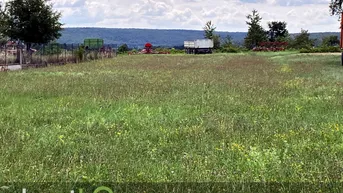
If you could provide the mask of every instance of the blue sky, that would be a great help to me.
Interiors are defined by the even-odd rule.
[[[245,16],[250,13],[254,8],[258,10],[263,19],[262,25],[267,28],[267,22],[272,21],[287,21],[289,32],[300,32],[301,28],[314,32],[339,31],[339,22],[337,16],[330,16],[328,5],[331,0],[50,0],[54,4],[54,8],[62,12],[63,16],[62,21],[66,27],[81,27],[138,28],[169,29],[190,29],[201,30],[207,20],[212,20],[217,27],[217,31],[247,31],[246,20]]]

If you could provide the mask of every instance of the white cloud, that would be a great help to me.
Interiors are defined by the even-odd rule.
[[[117,0],[51,0],[55,8],[62,11],[63,17],[62,21],[67,26],[104,27],[131,28],[192,29],[201,30],[206,21],[212,20],[219,31],[247,31],[246,20],[246,15],[250,14],[253,9],[257,9],[263,18],[262,24],[266,27],[268,22],[275,20],[287,22],[289,31],[294,32],[298,32],[302,29],[307,29],[311,32],[328,31],[338,31],[339,23],[336,17],[330,16],[328,5],[331,0],[133,0],[129,1]]]

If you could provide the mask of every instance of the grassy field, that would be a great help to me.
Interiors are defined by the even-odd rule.
[[[114,59],[40,69],[4,73],[0,73],[0,182],[99,182],[223,182],[227,181],[266,182],[323,182],[343,180],[343,71],[339,56],[310,56],[287,52],[282,53],[255,54],[222,54],[198,56],[188,55],[159,55],[121,56]]]

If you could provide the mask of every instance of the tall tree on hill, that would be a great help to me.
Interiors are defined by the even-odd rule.
[[[268,34],[269,41],[273,42],[278,41],[285,41],[289,34],[287,28],[287,24],[286,22],[276,21],[271,21],[273,22],[269,22],[268,25],[269,29]]]
[[[251,49],[256,46],[258,45],[258,43],[262,42],[267,40],[267,34],[266,32],[260,24],[260,23],[262,19],[259,14],[257,10],[253,10],[252,13],[247,16],[247,19],[250,20],[246,22],[249,27],[247,35],[245,39],[245,47],[249,49]]]
[[[301,29],[301,33],[296,36],[292,42],[290,46],[291,47],[297,49],[309,49],[314,46],[314,39],[310,39],[310,33],[309,35],[308,30]]]
[[[62,29],[62,23],[58,22],[61,17],[61,13],[57,12],[52,9],[52,5],[47,3],[45,0],[12,0],[6,3],[5,21],[7,25],[7,29],[4,32],[5,35],[14,40],[19,40],[25,43],[28,50],[30,49],[33,43],[47,43],[60,37],[61,36],[60,32]]]
[[[212,22],[213,21],[208,21],[205,25],[203,29],[205,34],[204,33],[205,38],[213,40],[214,45],[214,49],[216,49],[220,47],[220,36],[216,34],[215,35],[215,30],[216,28]]]
[[[213,39],[214,34],[215,35],[214,33],[216,28],[212,22],[213,21],[208,21],[205,25],[204,29],[203,27],[205,34],[205,38],[209,39]]]

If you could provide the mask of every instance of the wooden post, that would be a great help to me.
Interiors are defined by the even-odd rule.
[[[343,46],[343,13],[342,11],[341,18],[341,23],[340,27],[341,31],[340,38],[340,47],[342,50]],[[341,61],[343,67],[343,51],[341,54]]]
[[[342,11],[341,19],[341,23],[340,27],[341,31],[340,38],[340,47],[342,50],[343,46],[343,13]]]
[[[23,51],[20,46],[19,51],[19,53],[20,57],[19,55],[20,61],[20,65],[24,64],[23,63]]]
[[[8,67],[7,60],[7,45],[5,45],[5,63],[6,69]]]

